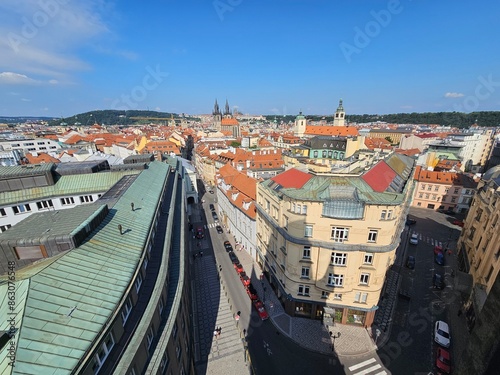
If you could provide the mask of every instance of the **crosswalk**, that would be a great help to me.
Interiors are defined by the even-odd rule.
[[[354,365],[348,367],[348,374],[351,375],[388,375],[388,373],[382,366],[374,357]]]
[[[205,225],[205,229],[210,228],[214,228],[218,225],[221,225],[218,223],[212,223]]]
[[[420,242],[424,242],[431,245],[432,246],[443,246],[443,242],[441,241],[439,241],[431,237],[420,234],[422,233],[413,232],[410,234],[417,234]]]

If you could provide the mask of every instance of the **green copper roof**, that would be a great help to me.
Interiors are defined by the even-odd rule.
[[[106,172],[87,174],[70,175],[62,176],[58,179],[55,185],[6,192],[0,193],[0,201],[2,206],[48,198],[62,196],[94,193],[106,191],[124,176],[134,174],[140,173],[140,171],[134,170],[129,170],[125,171]]]
[[[29,284],[27,291],[17,295],[17,304],[24,307],[24,314],[18,314],[20,330],[17,334],[16,366],[7,368],[2,374],[70,374],[103,329],[105,324],[115,311],[118,304],[130,282],[140,259],[160,197],[160,194],[170,167],[166,163],[152,162],[137,178],[113,207],[98,229],[94,231],[83,245],[54,259],[42,261],[40,265],[31,265],[25,275]],[[5,307],[5,299],[1,300],[0,313]],[[122,225],[124,234],[119,233],[118,224]],[[130,202],[134,202],[135,210],[131,211]],[[20,269],[17,275],[21,278],[24,272]]]

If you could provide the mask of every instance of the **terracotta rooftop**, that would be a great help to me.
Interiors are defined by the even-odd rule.
[[[294,168],[292,168],[270,179],[272,180],[280,185],[285,188],[295,188],[299,189],[303,187],[312,177],[312,175],[298,170]]]
[[[359,134],[357,129],[355,127],[345,126],[320,126],[306,125],[305,135],[321,135],[344,136],[356,136]]]

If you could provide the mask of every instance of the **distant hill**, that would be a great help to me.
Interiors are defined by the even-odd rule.
[[[60,125],[75,126],[90,126],[95,123],[109,125],[137,125],[153,123],[165,123],[172,118],[178,120],[182,117],[175,113],[162,112],[143,110],[129,110],[125,111],[121,110],[98,110],[74,115],[69,117],[55,119],[48,124],[52,126]],[[185,117],[186,120],[199,120],[198,118],[190,117]]]
[[[352,115],[346,115],[347,122],[366,123],[379,121],[396,124],[436,124],[446,126],[453,126],[461,128],[466,128],[474,124],[486,127],[495,127],[500,125],[500,111],[484,111],[480,112],[463,113],[459,112],[434,112],[414,113],[403,113],[380,115],[374,114]],[[296,115],[279,116],[273,115],[265,115],[267,120],[272,121],[276,118],[278,122],[285,121],[294,121]],[[318,121],[323,118],[329,122],[333,121],[333,116],[325,116],[307,115],[307,119]]]
[[[11,116],[0,116],[0,123],[14,124],[19,123],[33,122],[40,121],[50,121],[54,119],[53,117],[39,117],[27,116],[23,117]]]

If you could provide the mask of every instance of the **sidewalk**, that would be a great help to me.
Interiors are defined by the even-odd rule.
[[[245,250],[235,251],[243,267],[246,271],[247,275],[253,275],[252,282],[261,300],[265,302],[265,306],[273,323],[281,332],[306,349],[317,352],[332,354],[332,340],[326,328],[320,321],[304,318],[292,317],[285,313],[283,307],[266,279],[262,281],[255,278],[262,273],[258,264],[252,260],[250,255]],[[340,337],[336,338],[334,344],[334,352],[340,356],[355,356],[365,354],[377,349],[366,328],[349,325],[336,324],[334,328],[334,334],[340,333]],[[263,287],[266,287],[265,297]]]

